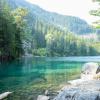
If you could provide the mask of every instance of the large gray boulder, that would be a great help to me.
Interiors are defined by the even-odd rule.
[[[85,64],[84,64],[82,68],[81,75],[81,79],[85,80],[89,80],[93,79],[95,75],[96,75],[99,68],[99,65],[96,63],[90,62]]]
[[[62,90],[64,91],[60,92],[58,96],[53,99],[55,100],[100,100],[100,95],[99,91],[97,91],[85,90],[77,87],[73,87],[73,88]]]
[[[86,81],[90,80],[99,79],[100,77],[100,68],[98,64],[99,63],[88,62],[90,63],[86,63],[82,66],[81,77],[82,78],[78,79],[69,81],[67,82],[73,85],[76,85],[81,84]]]

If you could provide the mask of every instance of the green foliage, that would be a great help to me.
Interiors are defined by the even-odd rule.
[[[25,25],[26,20],[24,18],[27,14],[27,13],[26,9],[22,8],[17,8],[16,10],[12,11],[12,15],[14,18],[14,23],[17,23],[17,28],[23,29]]]
[[[33,49],[32,54],[35,56],[47,56],[47,50],[45,48],[41,48],[39,49]]]
[[[72,32],[76,34],[85,34],[94,33],[95,31],[87,22],[77,17],[71,16],[66,16],[55,13],[51,13],[44,10],[37,6],[27,2],[26,0],[8,0],[12,8],[14,8],[14,9],[19,7],[26,8],[29,10],[29,14],[27,18],[28,19],[28,23],[30,26],[31,28],[33,24],[34,26],[34,22],[37,20],[44,20],[46,22],[55,26],[57,26],[62,29],[65,30],[63,29],[67,29]]]
[[[0,2],[0,8],[1,6],[0,11],[0,53],[1,51],[0,55],[0,59],[4,60],[3,59],[3,58],[7,60],[9,60],[11,58],[15,58],[20,57],[23,53],[22,44],[22,40],[21,35],[23,31],[22,28],[23,27],[25,26],[20,26],[23,24],[19,24],[19,23],[18,19],[15,19],[16,16],[11,14],[13,13],[12,12],[5,0],[4,1],[2,0]],[[21,17],[24,17],[25,13],[23,13],[24,10],[23,9],[20,9],[18,8],[19,13],[18,11],[17,14],[21,15]],[[21,18],[20,23],[23,23],[23,19],[22,21],[23,18]],[[15,13],[17,10],[14,11]],[[22,10],[22,14],[21,11],[21,10]]]
[[[91,10],[90,13],[91,15],[100,17],[100,8],[96,9],[98,10]],[[97,21],[93,23],[97,26],[95,27],[99,28],[100,26],[100,20]],[[94,2],[98,2],[100,6],[100,0],[93,0]]]
[[[91,41],[91,39],[89,40],[81,38],[79,36],[72,33],[67,30],[63,30],[59,28],[42,21],[35,21],[37,22],[33,24],[35,24],[33,28],[33,42],[34,40],[33,45],[33,55],[39,55],[37,56],[41,55],[38,53],[41,52],[40,49],[41,47],[46,48],[47,52],[46,53],[47,56],[81,56],[79,55],[84,56],[95,55],[99,54],[100,51],[97,51],[94,46],[91,46],[92,42],[94,43],[96,41]]]
[[[15,58],[22,56],[24,53],[24,52],[28,53],[32,53],[35,56],[81,56],[96,55],[100,54],[100,52],[95,44],[95,42],[80,37],[80,35],[75,35],[78,34],[82,34],[93,33],[94,31],[91,26],[90,26],[84,21],[78,18],[69,16],[64,16],[52,13],[47,12],[36,6],[31,5],[27,3],[23,0],[24,1],[18,0],[10,0],[8,3],[10,2],[11,6],[13,3],[14,9],[12,10],[10,9],[5,2],[5,1],[0,0],[0,5],[1,9],[0,14],[0,56],[12,56]],[[25,9],[23,5],[22,7],[22,4],[28,7],[30,8]],[[17,1],[18,5],[16,7],[16,3]]]
[[[100,33],[99,35],[100,31],[100,20],[98,20],[93,23],[93,24],[95,28],[96,28],[98,32],[98,36],[99,42],[92,47],[98,48],[96,49],[98,52],[99,48],[98,50],[99,46],[100,45],[98,45],[100,41]],[[91,10],[90,13],[91,15],[100,17],[100,8],[99,8],[95,10]],[[100,6],[100,0],[93,0],[93,2],[97,2]]]

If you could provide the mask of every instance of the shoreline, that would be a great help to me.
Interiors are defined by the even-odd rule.
[[[48,96],[42,95],[41,94],[41,98],[42,98],[44,99],[39,99],[39,98],[36,100],[100,100],[100,65],[99,67],[98,63],[90,62],[85,64],[84,64],[81,71],[81,75],[80,73],[81,78],[79,79],[68,81],[69,85],[66,84],[62,89],[61,88],[59,92],[53,99],[49,99],[51,98],[47,95]]]

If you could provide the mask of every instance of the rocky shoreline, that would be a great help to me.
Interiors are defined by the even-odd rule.
[[[98,64],[96,63],[87,63],[82,67],[81,78],[82,79],[73,80],[68,82],[69,84],[63,87],[55,97],[51,99],[52,95],[50,98],[50,96],[45,94],[46,95],[39,95],[37,99],[38,100],[100,100],[100,79],[99,81],[100,75],[100,68]]]
[[[70,87],[67,86],[62,89],[60,93],[59,91],[59,94],[52,100],[100,100],[100,81],[98,80],[88,80],[90,81],[85,81],[80,84],[75,85],[71,85]]]

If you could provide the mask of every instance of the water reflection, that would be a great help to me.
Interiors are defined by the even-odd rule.
[[[39,91],[43,91],[44,89],[52,87],[52,88],[55,87],[59,86],[61,84],[65,84],[69,80],[78,78],[80,75],[81,65],[82,67],[83,62],[64,61],[62,61],[62,57],[60,62],[60,60],[58,61],[57,62],[56,57],[54,61],[52,58],[44,58],[35,57],[37,58],[23,58],[19,60],[17,60],[11,63],[1,64],[0,65],[0,92],[11,91],[15,91],[14,98],[19,95],[20,96],[15,98],[23,97],[21,96],[23,95],[27,97],[26,95],[29,95],[30,92],[35,91],[35,92],[39,93]],[[33,95],[35,96],[36,93]],[[19,93],[21,92],[22,94]],[[23,100],[25,99],[20,99]]]

